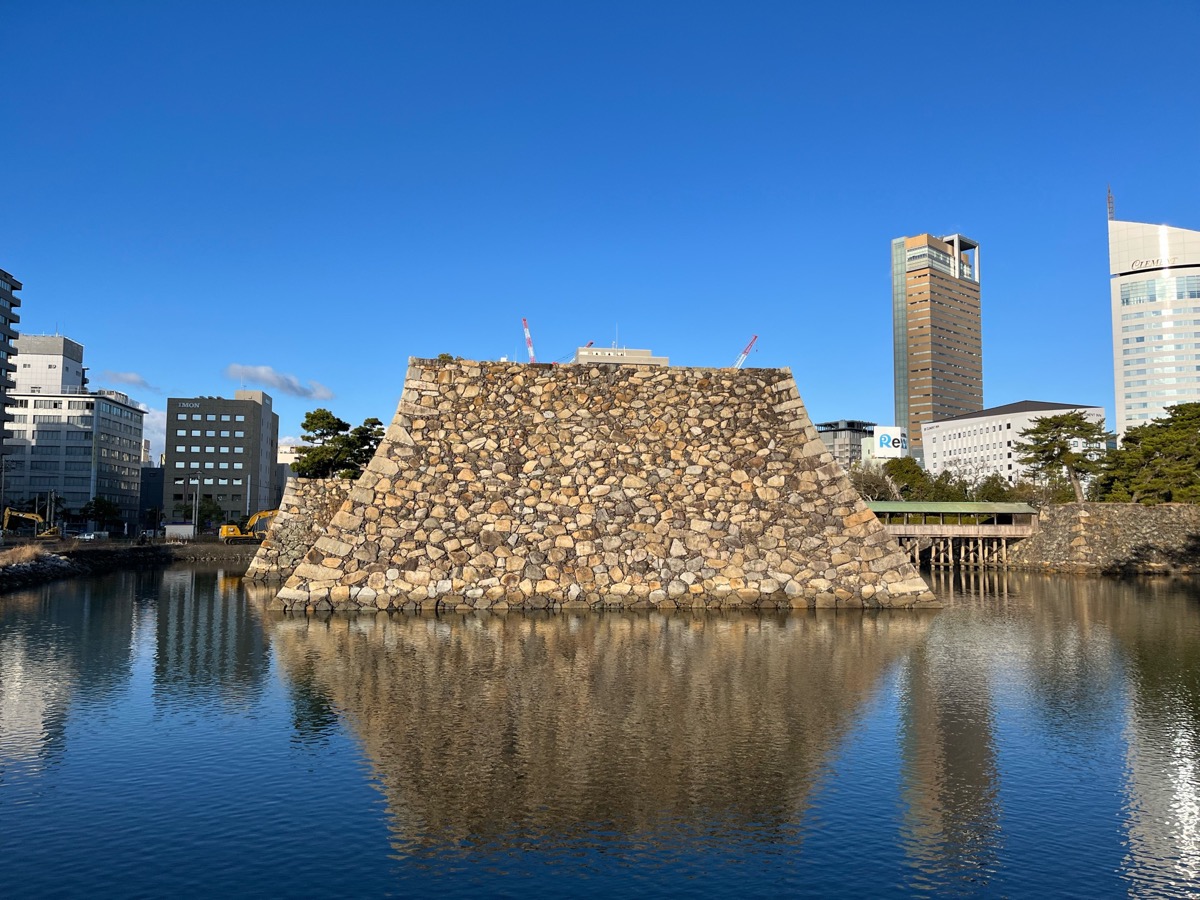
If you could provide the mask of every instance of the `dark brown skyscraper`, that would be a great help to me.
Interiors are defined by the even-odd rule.
[[[912,455],[922,460],[921,424],[983,409],[980,287],[979,282],[979,244],[958,234],[937,238],[927,233],[914,237],[896,238],[892,243],[895,412],[896,424],[906,428]]]

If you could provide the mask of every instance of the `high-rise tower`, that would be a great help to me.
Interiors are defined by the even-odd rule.
[[[979,259],[979,244],[957,233],[939,238],[926,234],[892,240],[894,381],[896,424],[907,430],[911,455],[923,461],[921,424],[983,409],[983,393]]]
[[[16,295],[22,288],[21,283],[6,271],[0,269],[0,466],[5,466],[5,426],[14,419],[8,408],[11,403],[10,396],[15,386],[13,375],[16,370],[13,358],[16,352],[14,344],[17,337],[16,325],[21,320],[16,310],[22,303]],[[2,489],[0,490],[0,507],[3,503]],[[4,476],[0,475],[0,485]]]
[[[1200,232],[1170,226],[1108,220],[1115,392],[1115,429],[1120,436],[1129,428],[1162,416],[1169,405],[1200,401]]]

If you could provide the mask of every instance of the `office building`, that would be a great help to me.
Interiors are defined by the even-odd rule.
[[[590,346],[578,348],[573,360],[575,364],[614,364],[668,366],[670,360],[666,357],[656,357],[649,349],[633,349],[621,347],[598,347]]]
[[[858,420],[840,420],[835,422],[818,423],[814,426],[824,444],[843,470],[847,470],[854,464],[862,460],[864,439],[869,439],[873,436],[876,423]]]
[[[1115,430],[1120,438],[1126,429],[1163,416],[1169,405],[1200,401],[1200,232],[1167,226],[1114,220],[1108,221],[1115,392]]]
[[[221,508],[223,521],[235,522],[258,511],[277,507],[281,489],[277,484],[276,464],[279,418],[272,408],[272,398],[263,391],[237,390],[234,400],[217,397],[168,398],[163,506],[167,522],[191,522],[193,509],[207,499]]]
[[[15,387],[13,376],[16,370],[13,358],[16,352],[14,343],[18,335],[16,328],[20,318],[16,310],[22,303],[16,295],[22,288],[21,283],[4,270],[0,270],[0,473],[3,471],[3,458],[6,452],[6,438],[5,433],[8,423],[12,421],[9,405],[11,401],[11,394]],[[0,490],[0,509],[3,504],[2,490]],[[4,474],[0,474],[1,484]]]
[[[933,478],[946,471],[973,482],[981,481],[993,473],[998,474],[1011,485],[1026,479],[1029,471],[1017,460],[1013,445],[1020,441],[1021,432],[1033,426],[1035,419],[1077,411],[1081,412],[1090,420],[1103,424],[1105,416],[1102,407],[1025,400],[922,425],[926,469]],[[1098,445],[1091,449],[1101,452],[1106,448]]]
[[[9,430],[12,435],[5,488],[5,503],[61,501],[67,513],[73,514],[95,497],[116,503],[125,532],[132,535],[137,527],[140,490],[140,459],[144,412],[124,393],[111,390],[89,390],[82,344],[60,335],[21,335],[15,342],[17,354]]]
[[[920,461],[923,455],[922,424],[975,412],[983,408],[979,243],[957,234],[940,237],[924,234],[892,241],[892,274],[895,425],[908,432],[911,454]]]

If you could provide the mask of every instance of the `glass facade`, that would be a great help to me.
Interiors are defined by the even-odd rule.
[[[1200,232],[1159,225],[1109,220],[1109,238],[1114,367],[1115,425],[1119,436],[1130,427],[1161,417],[1172,404],[1200,401]]]

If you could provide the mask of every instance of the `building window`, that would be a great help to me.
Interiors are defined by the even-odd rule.
[[[188,417],[186,413],[178,413],[177,415],[177,419],[180,420],[187,420]]]
[[[235,417],[235,421],[238,422],[244,422],[245,420],[245,416],[243,415],[236,415]]]

